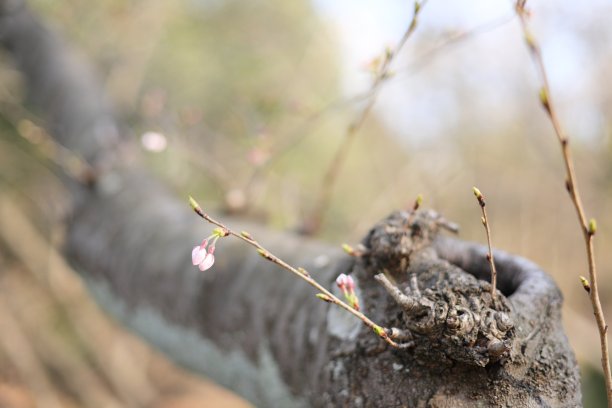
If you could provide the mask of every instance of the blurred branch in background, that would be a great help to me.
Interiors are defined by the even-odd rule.
[[[271,147],[255,146],[250,152],[249,160],[253,165],[253,171],[243,189],[245,198],[244,202],[246,206],[258,200],[253,195],[253,188],[257,181],[262,178],[272,165],[290,150],[294,148],[307,136],[311,133],[313,127],[325,116],[335,113],[339,110],[368,100],[372,105],[376,99],[375,83],[368,92],[347,99],[339,98],[318,111],[312,113],[306,117],[300,125]],[[398,79],[416,72],[426,66],[435,57],[449,47],[478,35],[487,33],[509,23],[515,18],[515,14],[510,14],[470,29],[456,31],[436,45],[416,58],[413,63],[405,67],[398,68],[396,72],[386,76],[383,80],[389,83],[393,83]],[[225,205],[230,210],[234,209],[227,199]],[[237,212],[243,211],[247,208],[236,208]],[[354,132],[358,131],[349,129]]]
[[[489,33],[504,26],[512,21],[517,16],[514,14],[509,14],[468,29],[452,31],[447,37],[442,39],[439,43],[415,58],[415,61],[403,67],[399,67],[396,74],[389,78],[389,82],[393,82],[407,75],[411,75],[423,68],[434,58],[452,46],[468,40],[480,35]]]
[[[322,179],[318,194],[314,200],[314,207],[312,211],[305,219],[301,227],[301,232],[306,235],[315,235],[319,232],[329,205],[334,186],[338,179],[338,175],[344,164],[346,157],[356,135],[376,102],[376,98],[383,84],[392,74],[390,69],[395,58],[400,52],[417,27],[419,14],[428,0],[417,0],[414,4],[413,16],[403,36],[395,47],[386,49],[383,55],[374,60],[371,67],[374,77],[365,106],[361,110],[347,128],[343,138],[328,166]]]
[[[552,97],[546,68],[543,59],[540,48],[528,26],[529,12],[525,7],[527,0],[516,0],[516,11],[520,19],[524,37],[539,74],[542,85],[539,95],[540,101],[550,120],[559,143],[565,168],[565,185],[576,212],[586,249],[590,282],[582,282],[589,295],[600,338],[601,360],[606,386],[606,391],[609,408],[612,408],[612,375],[610,365],[607,334],[608,329],[599,296],[598,276],[595,257],[595,251],[593,242],[597,227],[594,219],[587,220],[582,202],[582,197],[579,191],[574,162],[570,150],[568,136],[561,124]]]

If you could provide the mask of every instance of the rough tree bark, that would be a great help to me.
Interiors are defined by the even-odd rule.
[[[192,214],[186,203],[140,168],[120,162],[116,149],[121,134],[95,78],[20,1],[5,1],[0,3],[0,39],[25,77],[31,100],[46,119],[48,129],[59,143],[82,155],[99,169],[97,181],[92,187],[74,186],[73,209],[68,225],[66,252],[97,300],[108,311],[176,361],[217,381],[261,407],[323,406],[448,407],[498,406],[529,407],[581,406],[577,365],[561,325],[560,312],[563,297],[550,277],[529,261],[496,250],[501,296],[490,298],[485,247],[440,235],[431,219],[398,212],[376,225],[363,241],[370,253],[353,259],[326,245],[237,220],[227,221],[230,225],[250,231],[278,255],[296,265],[303,266],[330,288],[339,272],[350,273],[356,278],[365,313],[381,324],[410,330],[413,349],[393,350],[351,316],[318,300],[312,288],[268,263],[242,243],[229,239],[220,240],[214,271],[202,274],[190,264],[190,249],[211,230]]]

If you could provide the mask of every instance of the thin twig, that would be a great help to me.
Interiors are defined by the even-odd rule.
[[[486,204],[485,199],[483,195],[477,187],[473,187],[473,191],[478,201],[479,205],[481,209],[482,215],[481,221],[485,229],[486,233],[488,247],[487,260],[489,261],[491,270],[491,295],[494,300],[496,296],[496,292],[497,274],[492,247],[492,241],[489,223],[486,210]]]
[[[403,67],[397,68],[397,74],[388,80],[396,83],[398,79],[414,73],[425,67],[438,54],[450,46],[490,32],[495,30],[511,22],[517,16],[513,13],[509,15],[502,16],[474,27],[468,30],[456,32],[448,37],[419,56],[415,58],[413,62]]]
[[[599,333],[601,350],[601,360],[606,386],[608,407],[612,408],[612,378],[609,357],[607,334],[607,327],[599,297],[597,274],[593,240],[596,230],[596,224],[594,220],[587,221],[580,193],[579,193],[573,160],[570,153],[569,142],[567,135],[560,123],[556,109],[552,101],[548,78],[540,49],[529,29],[528,24],[529,13],[525,8],[526,0],[517,0],[516,9],[530,53],[538,71],[542,85],[540,92],[540,101],[550,120],[560,145],[566,172],[566,187],[576,212],[584,240],[587,254],[590,283],[590,291],[588,291]]]
[[[330,163],[323,177],[321,189],[315,201],[314,211],[303,227],[302,232],[309,235],[315,234],[321,227],[325,213],[329,205],[333,189],[350,147],[355,138],[355,136],[361,127],[375,103],[380,90],[384,82],[391,76],[390,67],[395,58],[399,53],[407,41],[413,34],[417,26],[419,13],[428,0],[424,0],[415,2],[413,15],[410,24],[395,48],[387,50],[368,93],[371,95],[366,104],[352,123],[348,126],[343,138]]]
[[[219,221],[213,218],[203,211],[197,202],[191,197],[189,197],[190,204],[193,210],[202,218],[208,222],[217,226],[222,229],[225,236],[230,235],[240,239],[250,245],[256,248],[258,253],[264,258],[301,278],[320,292],[317,297],[329,303],[332,303],[354,315],[390,345],[396,348],[405,348],[410,347],[411,343],[404,344],[395,342],[390,336],[393,332],[392,330],[381,326],[375,323],[362,313],[340,299],[314,279],[306,269],[302,268],[295,268],[272,253],[264,247],[247,232],[237,233]]]

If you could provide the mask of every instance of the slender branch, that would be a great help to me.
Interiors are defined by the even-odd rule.
[[[517,16],[513,13],[508,15],[502,16],[474,27],[468,30],[461,30],[451,35],[419,56],[411,63],[403,67],[397,68],[397,74],[390,78],[390,81],[395,81],[400,78],[415,73],[424,67],[441,52],[451,46],[478,36],[495,30],[511,22]]]
[[[334,304],[347,311],[361,320],[362,322],[390,345],[396,348],[409,348],[413,343],[397,343],[391,338],[394,330],[383,327],[375,323],[362,313],[340,299],[314,279],[306,269],[302,268],[295,268],[272,253],[255,240],[248,232],[244,231],[237,233],[219,221],[213,218],[203,211],[197,202],[191,196],[189,199],[192,209],[202,218],[208,222],[217,226],[222,229],[224,236],[231,235],[239,239],[256,248],[258,253],[264,258],[301,278],[320,292],[317,297],[329,303]]]
[[[370,88],[369,99],[364,107],[348,127],[341,142],[332,159],[323,177],[321,189],[315,201],[314,211],[303,227],[303,232],[308,235],[312,235],[319,231],[323,221],[324,216],[329,204],[334,186],[338,178],[340,170],[345,162],[349,149],[357,134],[374,105],[383,83],[391,76],[390,66],[403,47],[416,29],[420,12],[428,0],[417,1],[414,6],[414,12],[410,23],[399,42],[394,49],[387,50]]]
[[[492,249],[492,242],[491,233],[486,210],[486,204],[485,199],[483,195],[477,187],[473,187],[473,192],[477,199],[482,212],[482,216],[481,220],[486,232],[487,241],[488,247],[487,260],[489,261],[491,269],[491,295],[494,300],[496,296],[497,272],[494,260],[494,257]]]
[[[516,4],[516,12],[519,17],[527,45],[541,80],[542,86],[540,90],[540,101],[550,120],[560,145],[566,173],[566,188],[575,209],[585,243],[587,256],[590,281],[590,291],[588,291],[599,333],[601,350],[601,360],[606,386],[608,407],[612,408],[612,377],[609,358],[609,351],[607,335],[607,326],[599,298],[598,283],[593,240],[596,230],[596,225],[594,220],[587,221],[581,197],[578,188],[574,164],[569,146],[569,140],[559,120],[558,115],[552,100],[548,78],[540,49],[528,26],[529,13],[525,7],[526,0],[518,0]]]

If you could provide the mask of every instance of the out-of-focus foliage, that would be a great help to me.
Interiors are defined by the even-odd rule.
[[[149,156],[153,169],[184,190],[201,194],[211,206],[226,200],[230,209],[248,206],[251,213],[262,215],[276,226],[293,228],[300,224],[303,213],[309,210],[323,174],[348,125],[355,103],[339,94],[338,46],[333,34],[318,18],[309,2],[274,1],[260,2],[233,1],[215,2],[196,1],[174,2],[110,2],[91,7],[87,4],[60,5],[43,2],[39,5],[56,25],[94,61],[122,115],[129,118],[134,138],[149,130],[162,132],[170,141],[168,150],[161,156]],[[373,196],[378,190],[375,184],[367,182],[373,172],[392,178],[394,166],[378,166],[390,160],[389,154],[401,162],[406,154],[391,147],[396,144],[372,117],[368,125],[373,143],[359,143],[344,173],[350,175],[351,192],[357,197]],[[351,224],[361,209],[333,204],[331,219],[335,227]],[[272,158],[272,162],[254,176],[256,155]],[[341,232],[334,228],[328,228],[327,232]]]

